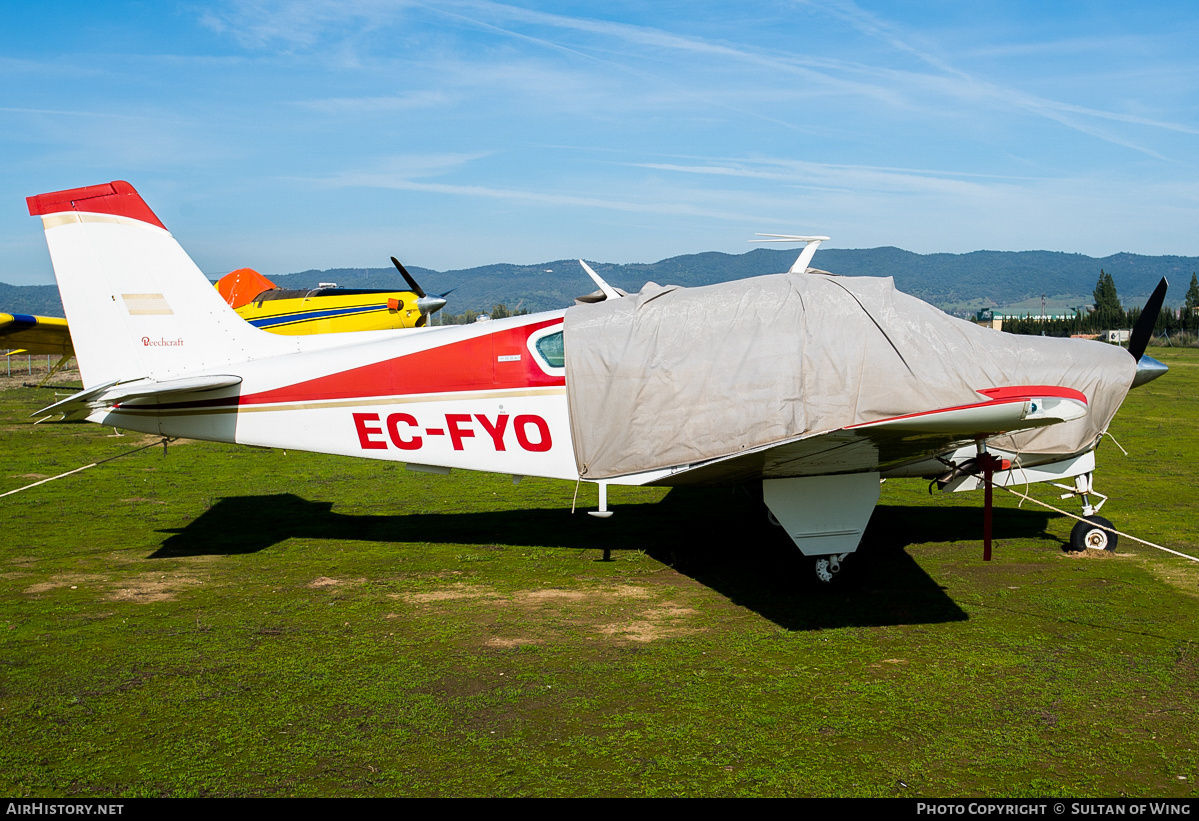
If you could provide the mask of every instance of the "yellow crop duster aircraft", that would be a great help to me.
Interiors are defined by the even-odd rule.
[[[229,305],[251,325],[276,334],[297,335],[359,331],[400,329],[425,326],[432,314],[444,307],[449,291],[439,295],[428,295],[396,258],[392,261],[410,287],[408,291],[345,289],[327,285],[312,289],[282,289],[254,270],[245,268],[231,272],[216,283],[217,290]],[[43,380],[48,380],[74,353],[67,320],[62,318],[0,313],[0,347],[10,347],[9,355],[28,354],[60,355],[60,359]]]
[[[440,295],[428,295],[396,258],[392,257],[392,261],[411,288],[407,291],[344,289],[326,285],[313,289],[281,289],[265,277],[248,267],[234,271],[222,278],[216,286],[222,297],[237,313],[254,326],[274,333],[287,335],[397,329],[426,326],[429,317],[445,305],[448,291]]]

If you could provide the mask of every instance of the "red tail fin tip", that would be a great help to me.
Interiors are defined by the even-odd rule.
[[[124,181],[114,181],[109,183],[31,196],[27,200],[30,216],[37,216],[72,211],[106,214],[125,217],[144,222],[166,230],[165,226],[151,210],[131,184]]]

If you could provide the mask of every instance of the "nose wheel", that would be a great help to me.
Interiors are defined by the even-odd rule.
[[[1068,491],[1060,497],[1064,499],[1075,497],[1082,499],[1084,521],[1077,522],[1071,531],[1069,551],[1080,552],[1089,549],[1115,551],[1118,541],[1118,537],[1111,522],[1097,513],[1107,500],[1106,496],[1095,491],[1093,487],[1093,474],[1087,473],[1075,477],[1074,488],[1054,482],[1055,487]],[[1092,504],[1091,496],[1099,498],[1098,504]]]
[[[1113,528],[1112,523],[1105,518],[1097,515],[1086,516],[1086,521],[1077,522],[1072,530],[1070,539],[1071,551],[1079,552],[1088,549],[1115,551],[1118,541],[1118,535],[1102,528]]]

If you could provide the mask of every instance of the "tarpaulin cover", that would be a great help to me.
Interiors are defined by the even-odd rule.
[[[1004,449],[1070,455],[1093,448],[1131,386],[1137,364],[1125,350],[1093,341],[1010,335],[958,319],[895,288],[892,278],[848,278],[806,273],[772,275],[695,288],[647,284],[633,296],[569,308],[565,321],[566,380],[575,456],[582,477],[599,479],[692,464],[799,437],[893,417],[987,401],[978,391],[998,387],[1050,385],[1076,389],[1087,396],[1090,411],[1085,418],[1019,434],[996,444]]]

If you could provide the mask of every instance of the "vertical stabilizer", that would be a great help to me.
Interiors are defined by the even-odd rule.
[[[170,378],[246,360],[295,350],[295,344],[250,326],[233,311],[129,183],[117,181],[106,184],[28,197],[30,215],[41,216],[55,273],[85,386],[142,378]]]

